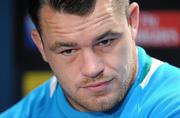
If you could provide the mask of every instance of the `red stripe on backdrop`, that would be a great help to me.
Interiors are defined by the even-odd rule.
[[[136,40],[137,44],[146,47],[166,47],[164,48],[171,47],[180,47],[180,11],[143,11],[142,13],[141,11],[140,17],[139,32]]]

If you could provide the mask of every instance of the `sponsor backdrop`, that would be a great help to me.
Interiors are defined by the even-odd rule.
[[[140,20],[139,29],[139,33],[136,41],[138,42],[136,43],[144,47],[155,48],[176,48],[180,47],[180,11],[146,11],[142,12],[141,11]]]

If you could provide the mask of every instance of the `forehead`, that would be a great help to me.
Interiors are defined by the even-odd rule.
[[[84,37],[85,36],[85,32],[89,34],[93,34],[93,31],[97,30],[96,31],[96,32],[100,30],[105,29],[109,26],[112,26],[113,28],[112,22],[112,20],[115,25],[117,23],[114,12],[113,11],[112,4],[112,0],[97,0],[95,7],[95,8],[91,13],[86,16],[79,16],[66,13],[59,12],[54,10],[48,6],[45,6],[41,9],[40,14],[41,18],[40,21],[41,27],[43,32],[48,32],[48,35],[52,35],[57,37],[60,36],[74,36],[83,32]],[[90,31],[92,32],[87,32]]]

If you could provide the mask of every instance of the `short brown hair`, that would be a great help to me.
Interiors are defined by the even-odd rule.
[[[73,14],[81,16],[87,15],[89,13],[94,9],[96,2],[96,0],[30,0],[29,7],[29,14],[37,29],[40,33],[39,14],[40,14],[39,12],[41,8],[45,5],[47,5],[56,10],[60,12],[62,12],[62,11],[66,13]],[[116,10],[116,11],[121,12],[123,11],[124,13],[128,14],[128,10],[129,0],[113,0],[113,8],[117,9]]]

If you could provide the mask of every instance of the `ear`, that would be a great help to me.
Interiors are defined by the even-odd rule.
[[[47,62],[47,58],[46,58],[44,46],[40,35],[38,31],[35,29],[33,29],[31,33],[31,38],[32,36],[33,41],[40,52],[45,62]]]
[[[129,10],[129,14],[128,21],[131,27],[130,26],[131,29],[132,39],[135,40],[137,35],[138,28],[139,24],[139,7],[137,3],[134,2],[130,4]]]

